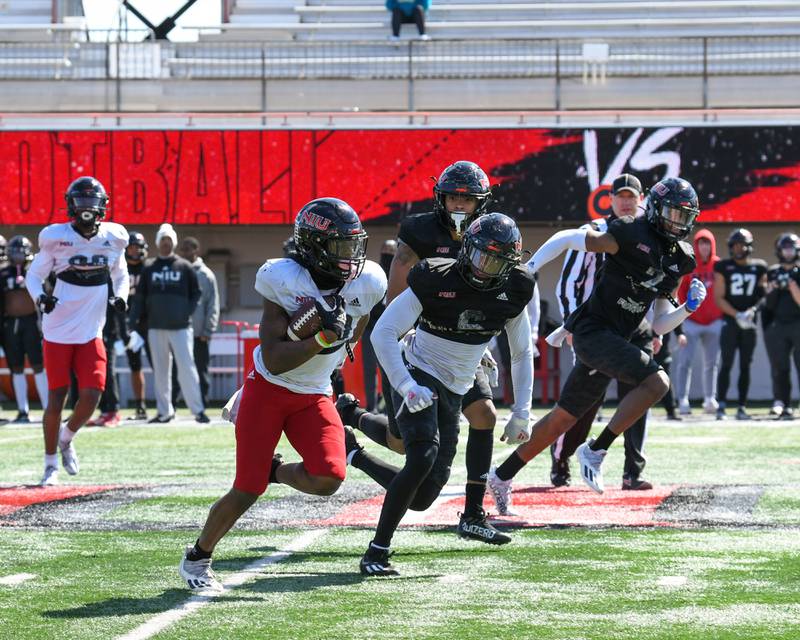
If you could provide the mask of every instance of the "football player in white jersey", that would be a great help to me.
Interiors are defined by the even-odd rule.
[[[39,251],[26,274],[26,286],[43,315],[42,325],[45,369],[47,373],[49,393],[43,420],[45,445],[45,470],[41,485],[48,485],[57,483],[57,446],[61,453],[63,466],[70,475],[78,474],[79,464],[72,441],[75,434],[93,414],[105,385],[106,367],[106,354],[102,339],[108,303],[123,312],[126,308],[130,282],[124,258],[124,252],[128,242],[128,233],[122,225],[103,221],[109,199],[102,184],[93,177],[83,176],[71,183],[65,194],[69,222],[52,224],[44,228],[39,235]],[[72,415],[60,431],[61,415],[69,389],[71,371],[78,380],[79,397]],[[44,292],[43,284],[53,271],[57,277],[52,295]],[[109,296],[109,282],[113,293]]]
[[[351,343],[358,340],[366,327],[372,307],[383,299],[388,284],[380,265],[365,259],[367,236],[355,211],[345,202],[334,198],[320,198],[305,205],[297,215],[294,228],[296,252],[292,257],[268,260],[258,271],[254,288],[264,297],[260,331],[260,346],[254,350],[254,368],[245,381],[236,418],[236,473],[232,489],[213,505],[197,542],[187,547],[178,572],[193,591],[219,590],[223,588],[211,569],[211,555],[221,538],[265,491],[270,483],[281,483],[313,495],[333,495],[346,476],[344,428],[331,399],[331,373],[342,364]],[[314,300],[322,321],[322,329],[313,337],[293,341],[287,334],[290,316],[307,300]],[[302,463],[284,463],[274,451],[283,432],[303,459]]]

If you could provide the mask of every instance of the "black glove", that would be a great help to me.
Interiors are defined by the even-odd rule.
[[[58,301],[58,298],[54,296],[46,294],[41,294],[38,299],[38,305],[41,312],[46,314],[53,311]]]
[[[335,334],[336,340],[340,340],[344,337],[347,319],[344,307],[345,301],[342,296],[336,295],[333,302],[333,310],[328,310],[318,299],[316,302],[316,307],[322,321],[322,326],[323,330],[331,332]]]
[[[117,312],[121,313],[125,313],[127,310],[127,304],[125,300],[120,297],[113,296],[109,298],[109,303]]]

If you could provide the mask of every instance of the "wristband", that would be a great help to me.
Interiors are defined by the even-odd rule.
[[[325,340],[324,336],[323,331],[319,331],[315,336],[315,339],[318,344],[324,348],[329,348],[333,346],[333,343],[329,343]]]

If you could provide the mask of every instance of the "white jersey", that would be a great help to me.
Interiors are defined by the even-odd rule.
[[[53,271],[58,276],[67,272],[88,273],[107,268],[110,274],[114,295],[127,300],[129,288],[129,280],[124,255],[128,240],[128,232],[121,224],[101,222],[97,234],[88,239],[79,234],[70,223],[51,224],[41,231],[39,237],[39,249],[26,275],[26,285],[31,296],[36,301],[43,292],[43,284]],[[68,344],[82,344],[102,336],[109,296],[108,282],[88,286],[73,284],[57,277],[54,294],[58,301],[52,312],[43,315],[42,328],[44,338],[50,342]]]
[[[348,317],[345,337],[294,369],[277,375],[270,373],[263,363],[260,346],[256,347],[253,354],[256,371],[268,381],[297,393],[330,395],[332,391],[330,378],[334,370],[342,365],[346,356],[345,342],[352,338],[359,320],[370,313],[371,309],[384,298],[387,288],[387,278],[378,263],[367,260],[360,275],[343,286],[339,293],[345,300],[345,311]],[[323,296],[334,291],[320,291],[305,268],[292,259],[281,258],[267,261],[259,270],[256,277],[255,288],[263,297],[281,307],[291,316],[307,299],[322,300]]]

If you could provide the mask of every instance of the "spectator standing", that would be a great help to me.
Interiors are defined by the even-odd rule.
[[[131,384],[137,413],[130,419],[141,420],[147,420],[147,415],[145,403],[145,382],[142,359],[143,353],[147,353],[150,362],[149,346],[146,342],[147,331],[146,316],[142,313],[135,324],[129,321],[129,326],[132,348],[127,348],[126,353],[130,370]],[[134,301],[136,292],[145,264],[149,247],[143,235],[139,232],[134,231],[129,234],[129,240],[125,255],[130,282],[130,299]]]
[[[420,39],[427,40],[429,39],[425,31],[425,16],[430,7],[430,0],[386,0],[385,6],[392,15],[392,40],[399,40],[400,30],[402,24],[416,24],[419,33]]]
[[[196,274],[201,294],[199,303],[192,316],[192,327],[194,336],[193,351],[195,365],[198,373],[202,400],[204,406],[208,406],[208,393],[210,385],[209,367],[210,357],[210,342],[213,334],[218,328],[220,309],[219,294],[216,278],[213,272],[204,262],[200,255],[200,243],[195,237],[186,237],[181,241],[179,251],[180,256],[190,263]],[[173,404],[177,397],[178,373],[174,362],[172,369],[173,395]]]
[[[683,278],[678,291],[679,303],[685,303],[691,282],[695,279],[701,280],[706,288],[707,296],[699,308],[684,321],[683,328],[687,341],[686,347],[679,352],[677,367],[676,386],[679,402],[679,410],[682,415],[691,415],[689,399],[693,361],[697,345],[702,346],[703,369],[703,391],[704,395],[703,412],[715,415],[719,407],[716,398],[716,385],[720,347],[720,335],[723,323],[722,312],[716,304],[713,287],[715,266],[721,259],[716,253],[716,241],[712,232],[706,229],[701,229],[694,235],[694,250],[696,265],[694,271]]]
[[[155,380],[157,415],[148,422],[155,423],[168,423],[175,417],[171,396],[171,366],[173,355],[176,361],[181,390],[189,408],[201,424],[211,421],[205,414],[200,391],[199,379],[192,352],[193,340],[192,317],[201,296],[197,275],[190,263],[174,254],[174,250],[177,245],[177,234],[171,225],[166,223],[161,225],[156,235],[157,257],[144,267],[131,310],[131,324],[136,327],[142,315],[146,313],[148,320],[148,340]]]

